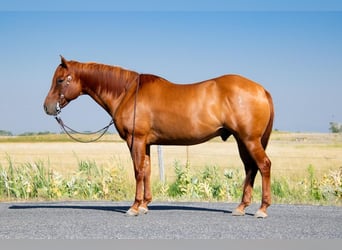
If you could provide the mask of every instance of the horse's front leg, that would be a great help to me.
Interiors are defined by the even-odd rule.
[[[150,179],[151,173],[150,154],[150,145],[146,145],[146,153],[144,159],[144,182],[143,180],[144,186],[144,197],[143,201],[140,205],[139,208],[139,212],[140,214],[144,214],[148,212],[148,205],[152,200],[151,184]]]
[[[150,146],[146,146],[145,141],[138,138],[134,138],[133,144],[128,143],[128,145],[131,149],[131,156],[133,161],[136,185],[135,201],[126,214],[131,216],[135,216],[141,213],[145,213],[148,211],[147,206],[152,199],[150,183]]]

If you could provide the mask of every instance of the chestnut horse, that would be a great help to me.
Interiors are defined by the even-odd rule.
[[[83,94],[91,96],[112,117],[118,132],[122,139],[126,141],[133,161],[136,185],[135,201],[127,212],[128,216],[148,212],[148,205],[152,199],[150,177],[151,170],[150,163],[150,145],[192,145],[202,143],[219,135],[224,142],[232,134],[237,141],[240,157],[244,165],[246,177],[244,182],[242,200],[238,207],[233,211],[232,215],[245,215],[245,209],[251,202],[253,185],[258,169],[262,177],[262,204],[254,216],[259,217],[267,217],[267,208],[271,204],[270,174],[271,163],[265,151],[272,129],[274,114],[274,109],[271,96],[261,85],[238,75],[226,75],[194,84],[174,84],[158,76],[147,74],[143,74],[117,67],[94,63],[82,63],[75,61],[68,61],[61,56],[61,63],[57,68],[53,76],[51,88],[45,100],[44,107],[46,114],[55,116],[71,101]]]

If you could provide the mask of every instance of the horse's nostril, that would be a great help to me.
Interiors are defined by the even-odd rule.
[[[42,106],[44,107],[44,110],[46,114],[51,115],[51,111],[47,105]]]

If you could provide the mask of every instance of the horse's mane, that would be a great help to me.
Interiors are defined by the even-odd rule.
[[[96,63],[81,63],[74,61],[69,61],[68,67],[71,64],[74,71],[82,80],[88,84],[90,88],[94,89],[113,93],[117,95],[120,95],[124,89],[134,81],[138,75],[138,73],[130,70],[125,69],[121,67],[102,64]]]

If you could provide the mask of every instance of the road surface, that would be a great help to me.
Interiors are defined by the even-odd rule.
[[[135,217],[125,217],[125,211],[129,208],[130,202],[85,202],[32,202],[28,203],[8,202],[0,203],[0,239],[342,239],[342,207],[324,206],[278,205],[272,205],[269,209],[269,217],[265,219],[255,219],[252,214],[258,209],[258,204],[253,204],[246,210],[247,214],[242,217],[235,217],[230,215],[237,204],[212,202],[212,203],[197,202],[193,203],[187,202],[153,202],[150,206],[150,210],[148,214]]]

